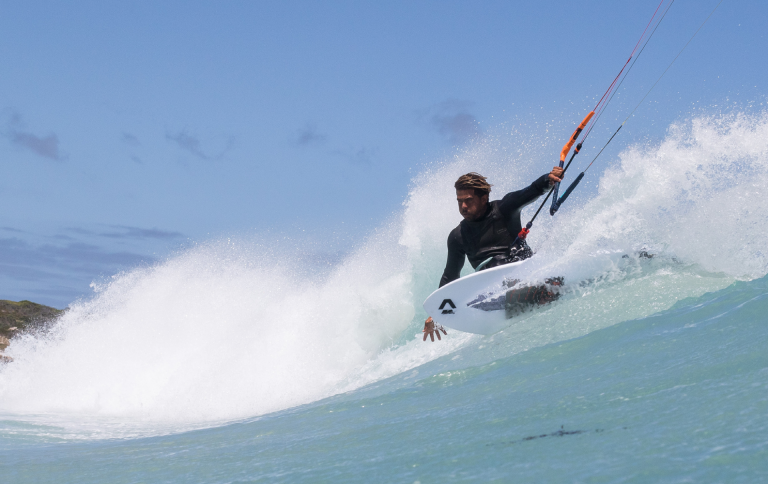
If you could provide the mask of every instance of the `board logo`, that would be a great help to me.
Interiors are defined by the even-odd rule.
[[[444,299],[439,307],[439,310],[443,310],[441,314],[455,314],[453,310],[454,309],[456,309],[456,307],[454,303],[453,303],[451,299]],[[446,305],[450,305],[451,309],[444,309]]]

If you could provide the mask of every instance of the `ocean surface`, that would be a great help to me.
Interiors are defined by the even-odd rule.
[[[0,479],[3,483],[274,482],[768,482],[768,306],[768,116],[731,114],[694,118],[670,127],[666,139],[629,146],[584,188],[572,196],[556,217],[537,220],[529,240],[538,257],[548,261],[543,273],[530,275],[531,282],[551,273],[565,277],[565,293],[556,303],[514,320],[500,333],[484,337],[452,331],[440,342],[421,342],[422,301],[436,286],[444,264],[446,234],[460,220],[452,197],[454,179],[471,170],[490,176],[496,195],[527,185],[546,167],[532,166],[518,141],[486,139],[446,160],[432,164],[415,177],[403,208],[340,261],[330,263],[316,256],[318,247],[287,248],[277,241],[232,238],[207,242],[153,266],[122,273],[94,287],[94,296],[77,302],[49,332],[22,337],[7,350],[16,360],[0,368]]]

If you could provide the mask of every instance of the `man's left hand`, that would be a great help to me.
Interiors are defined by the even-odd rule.
[[[562,180],[564,169],[558,166],[554,167],[548,176],[550,186],[554,185],[554,183],[559,182],[563,181]]]
[[[431,317],[427,317],[423,331],[424,335],[423,337],[423,341],[426,341],[428,335],[430,337],[432,342],[434,342],[434,335],[437,335],[438,340],[441,340],[440,331],[447,336],[447,331],[440,325],[435,324]]]

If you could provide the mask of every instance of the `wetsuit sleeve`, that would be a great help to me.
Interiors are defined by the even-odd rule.
[[[449,234],[448,241],[448,253],[446,266],[438,287],[441,287],[459,278],[465,261],[465,253],[458,239],[457,228]]]
[[[503,215],[507,217],[514,212],[520,210],[534,201],[541,196],[547,193],[550,188],[548,173],[535,180],[530,186],[520,190],[506,194],[500,202],[499,208]]]

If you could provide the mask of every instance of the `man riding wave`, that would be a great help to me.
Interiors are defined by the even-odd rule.
[[[551,172],[537,179],[529,186],[521,190],[508,193],[500,200],[488,201],[491,187],[484,176],[474,172],[463,175],[456,181],[455,186],[459,211],[464,219],[448,236],[448,253],[446,266],[440,281],[439,287],[458,279],[466,257],[473,268],[481,270],[512,262],[526,259],[534,254],[523,238],[515,246],[511,247],[522,228],[520,217],[522,209],[546,193],[556,182],[562,181],[563,169],[555,166]],[[430,316],[425,322],[423,342],[429,336],[434,342],[434,334],[441,340],[440,331],[447,334],[441,326],[436,327]]]

